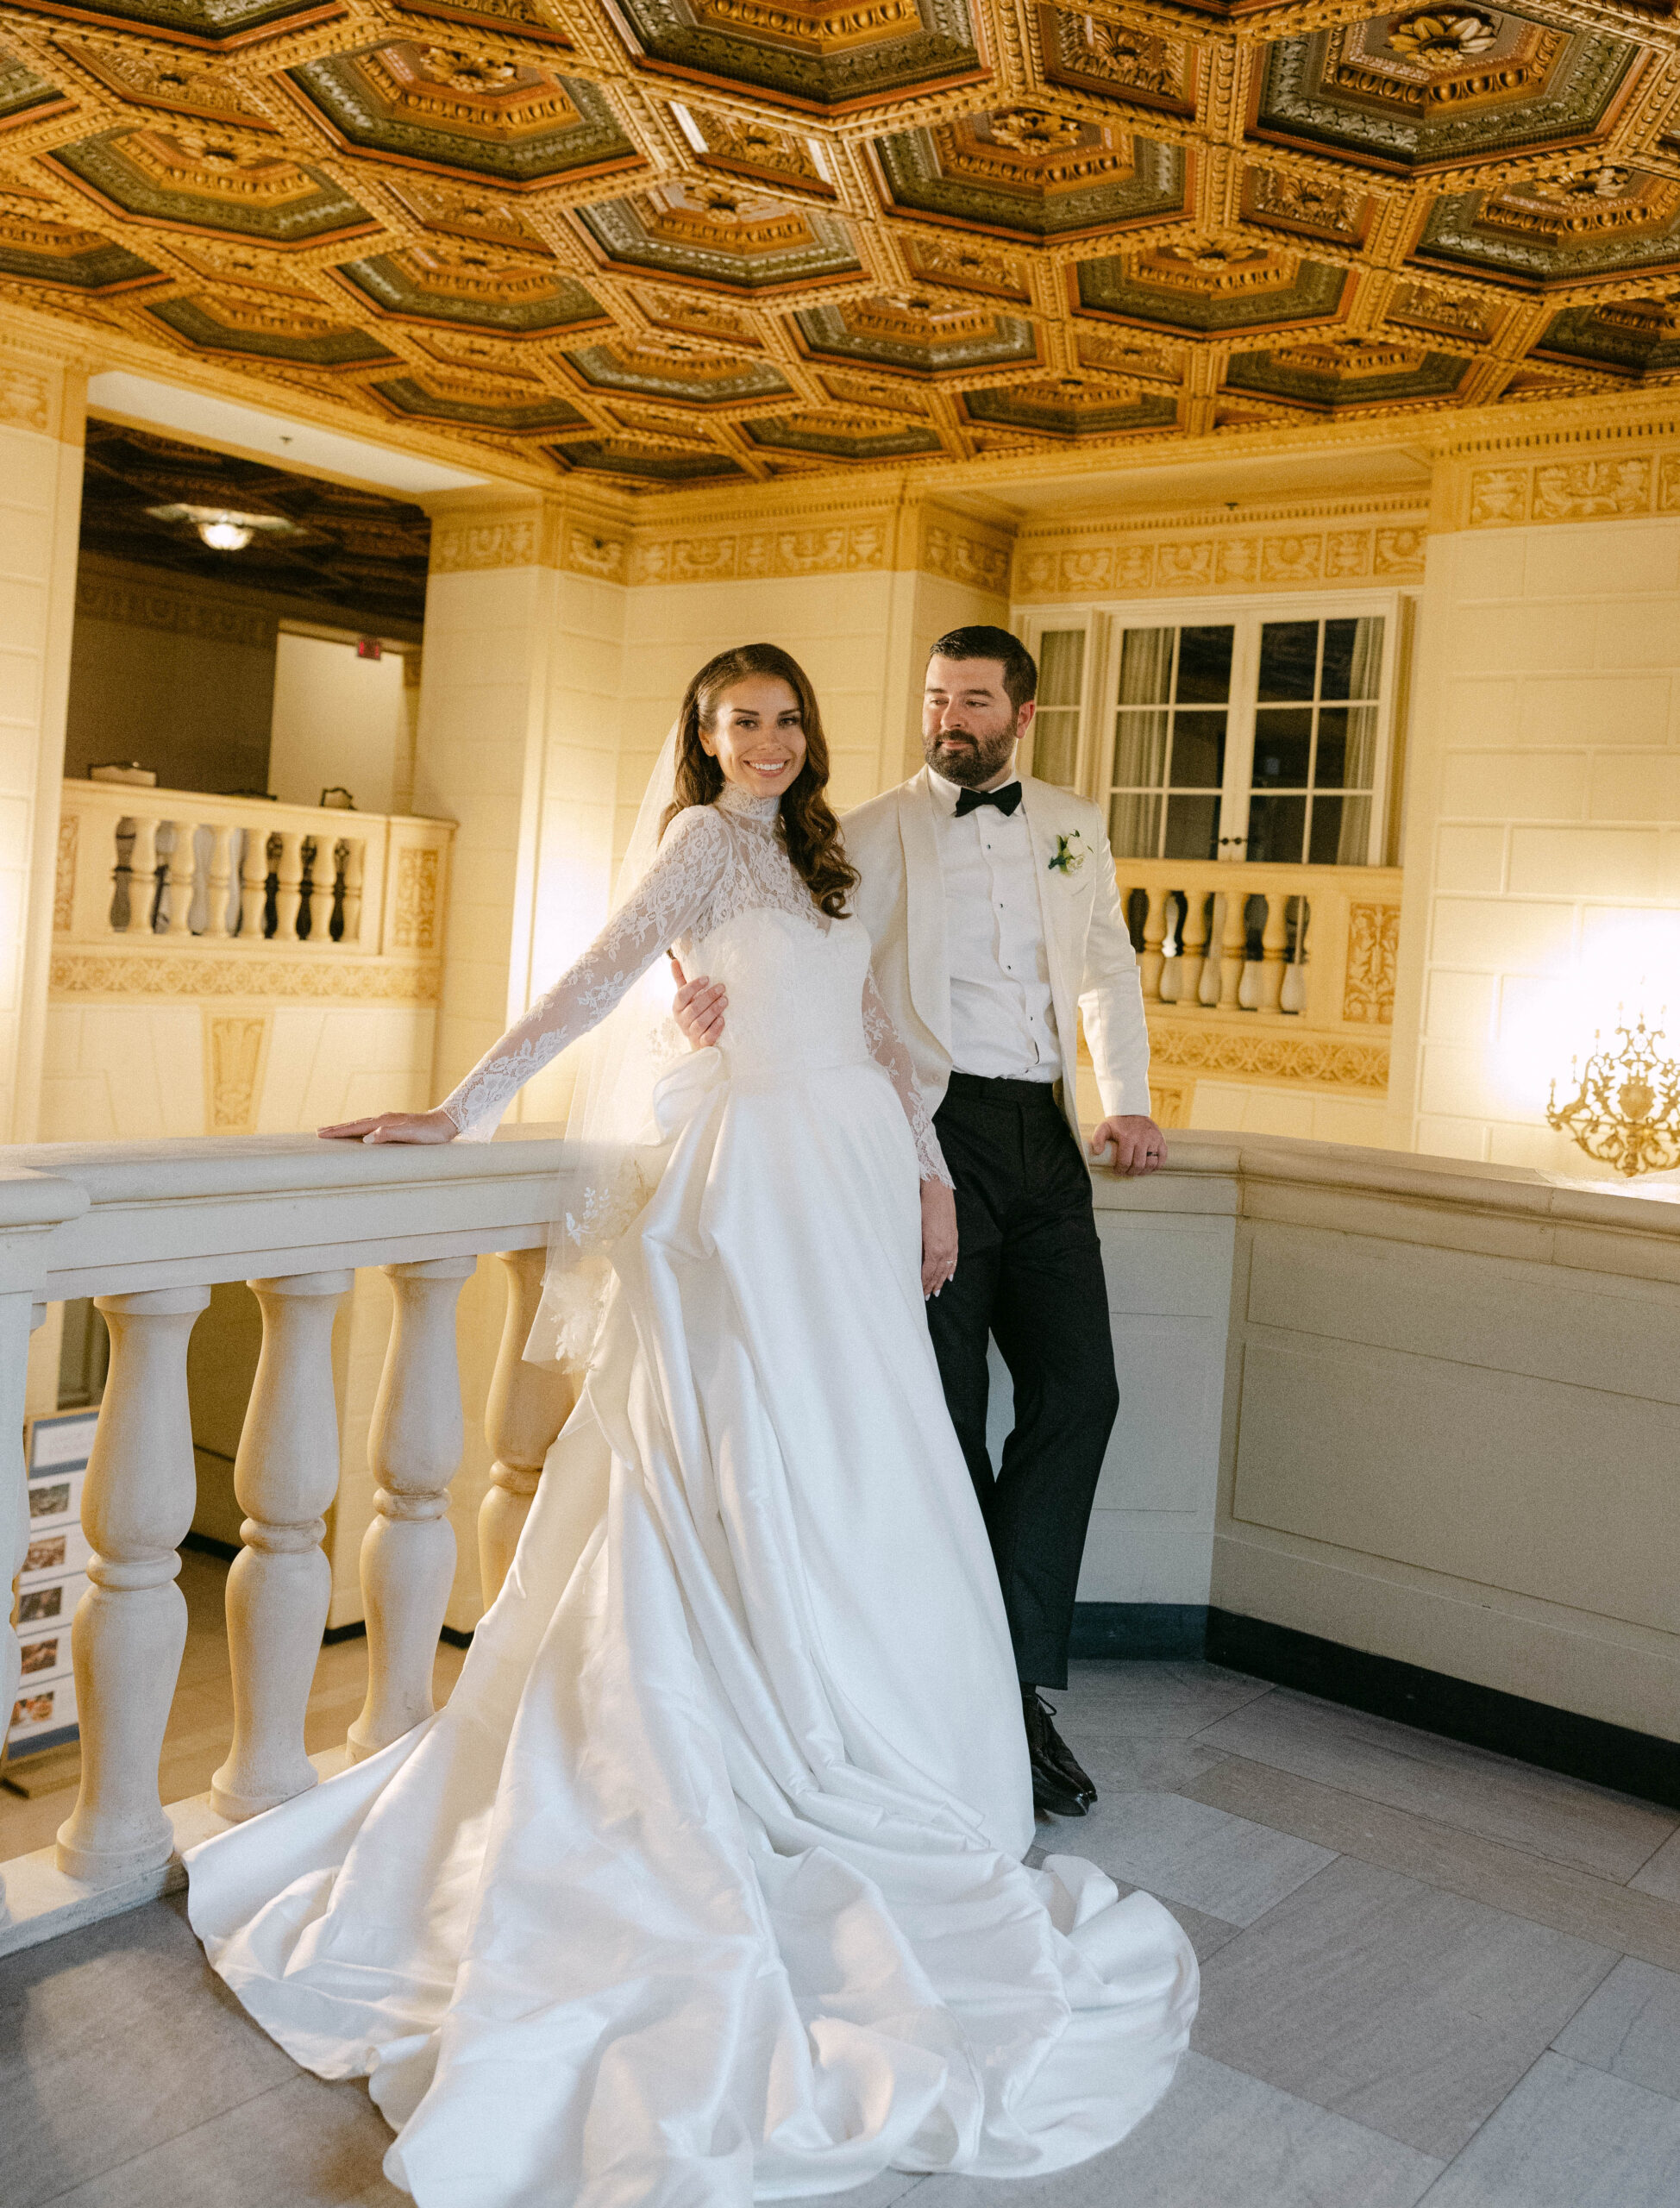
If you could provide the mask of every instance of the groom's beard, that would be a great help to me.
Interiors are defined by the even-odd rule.
[[[956,730],[923,736],[925,758],[931,768],[960,787],[978,787],[994,779],[1009,763],[1016,738],[1013,725],[986,736]]]

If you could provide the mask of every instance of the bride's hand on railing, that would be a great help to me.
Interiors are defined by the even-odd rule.
[[[420,1145],[447,1143],[455,1138],[459,1131],[449,1116],[440,1108],[421,1113],[385,1113],[347,1122],[321,1126],[317,1131],[321,1138],[379,1143]]]

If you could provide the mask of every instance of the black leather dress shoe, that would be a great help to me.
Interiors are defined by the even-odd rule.
[[[1064,1797],[1071,1797],[1077,1804],[1075,1810],[1056,1810],[1056,1814],[1084,1814],[1097,1800],[1097,1790],[1052,1723],[1054,1707],[1046,1703],[1035,1689],[1024,1690],[1023,1706],[1034,1774],[1036,1799],[1040,1770]]]
[[[1095,1793],[1050,1724],[1051,1712],[1033,1687],[1023,1689],[1023,1713],[1029,1747],[1036,1816],[1083,1816],[1088,1810],[1085,1789],[1089,1789],[1089,1799],[1094,1800]],[[1073,1767],[1071,1772],[1064,1766],[1063,1759]]]

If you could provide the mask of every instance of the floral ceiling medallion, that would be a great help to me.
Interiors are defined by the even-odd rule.
[[[1426,11],[1399,18],[1389,29],[1389,45],[1395,51],[1432,71],[1451,68],[1494,47],[1499,37],[1496,21],[1476,11],[1447,12]]]

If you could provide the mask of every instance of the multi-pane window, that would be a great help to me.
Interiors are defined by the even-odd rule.
[[[1208,858],[1217,852],[1227,743],[1233,633],[1229,624],[1176,628],[1128,628],[1123,635],[1114,726],[1109,833],[1117,855]]]
[[[1392,680],[1395,601],[1343,601],[1299,612],[1292,604],[1150,608],[1048,618],[1029,637],[1042,668],[1032,769],[1039,777],[1084,790],[1105,806],[1116,856],[1350,865],[1379,862],[1382,856],[1382,797]]]
[[[1252,862],[1359,864],[1368,860],[1376,778],[1384,623],[1380,617],[1265,622],[1260,632],[1251,783],[1246,810],[1244,856]]]

